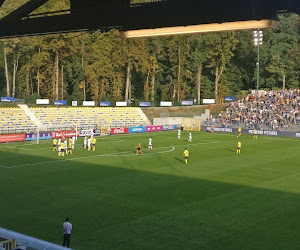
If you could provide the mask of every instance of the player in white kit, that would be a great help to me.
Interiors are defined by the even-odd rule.
[[[75,143],[75,139],[76,139],[74,135],[72,138],[72,149],[74,149]]]
[[[92,150],[91,149],[91,141],[90,137],[87,141],[88,151]]]
[[[64,149],[66,154],[68,154],[67,149],[67,140],[65,140],[64,143],[65,144]]]
[[[153,149],[152,146],[152,137],[149,138],[148,149],[152,149],[151,150]]]
[[[180,139],[181,134],[181,130],[179,128],[178,130],[178,139]]]
[[[86,150],[87,144],[87,136],[85,136],[84,141],[84,147]]]
[[[188,142],[192,142],[192,134],[193,133],[189,132],[189,137]]]

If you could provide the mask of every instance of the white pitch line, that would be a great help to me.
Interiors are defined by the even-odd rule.
[[[18,165],[14,166],[8,166],[10,167],[4,166],[0,166],[1,169],[1,167],[6,168],[15,168],[29,166],[39,165],[43,164],[47,164],[57,162],[70,161],[84,159],[92,158],[96,157],[111,156],[122,156],[122,152],[123,153],[127,153],[136,152],[133,150],[130,151],[116,152],[115,153],[105,154],[94,155],[81,157],[73,158],[62,160],[54,160],[52,161],[35,163]],[[174,148],[182,146],[191,146],[195,145],[206,144],[218,143],[221,141],[214,141],[216,142],[199,143],[189,144],[185,144],[173,146],[162,147],[154,149],[154,150],[158,149],[169,148],[171,147]],[[162,152],[158,152],[148,153],[144,155],[156,154],[159,154],[174,151],[174,149],[173,149],[171,150],[170,150]],[[135,154],[131,154],[133,155],[123,155],[124,156],[135,156]]]

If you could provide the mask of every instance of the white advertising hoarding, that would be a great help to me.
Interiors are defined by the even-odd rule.
[[[72,106],[77,106],[77,101],[72,101]]]
[[[83,101],[83,106],[95,106],[95,101]]]
[[[36,99],[36,104],[44,104],[48,105],[49,103],[49,99]]]
[[[203,99],[202,103],[205,104],[215,104],[215,99]]]
[[[127,105],[127,103],[125,102],[116,102],[116,106],[119,107],[126,107]]]
[[[171,107],[172,106],[172,102],[169,102],[161,101],[160,104],[161,107]]]

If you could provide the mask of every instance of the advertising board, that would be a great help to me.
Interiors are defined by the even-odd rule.
[[[83,101],[83,106],[95,106],[95,101]]]
[[[116,102],[116,107],[126,107],[127,106],[127,102]]]
[[[165,131],[176,130],[176,125],[162,125],[162,131]]]
[[[77,101],[72,101],[72,106],[77,106]]]
[[[76,131],[74,130],[70,131],[61,131],[51,132],[51,136],[53,140],[55,138],[68,137],[72,137],[74,136],[75,138],[76,134]],[[77,136],[79,135],[79,131],[77,131]]]
[[[36,99],[36,104],[41,105],[49,105],[49,99]]]
[[[184,106],[192,106],[193,105],[193,101],[181,101],[181,105]]]
[[[169,102],[161,101],[160,104],[161,107],[171,107],[172,106],[172,102]]]
[[[52,139],[51,132],[43,132],[39,133],[39,140],[43,140]],[[26,135],[26,139],[24,140],[28,141],[35,140],[37,135],[36,133],[27,133]]]
[[[237,99],[235,97],[231,97],[227,96],[226,98],[225,96],[225,101],[228,102],[233,102]]]
[[[203,99],[202,102],[204,104],[215,104],[215,99]]]
[[[146,127],[132,127],[128,129],[128,132],[131,133],[138,133],[145,132],[146,131]]]
[[[158,125],[160,126],[147,126],[146,128],[146,132],[150,132],[161,131],[162,130],[162,126]]]
[[[67,105],[67,101],[65,100],[55,100],[54,103],[54,105],[60,105],[64,106]]]
[[[26,134],[9,134],[7,135],[0,135],[0,143],[7,142],[14,142],[25,141]]]
[[[126,134],[130,131],[129,130],[128,128],[111,128],[111,132],[112,136],[114,134]]]
[[[259,135],[266,136],[276,136],[283,137],[300,138],[300,132],[281,131],[267,130],[257,130],[257,134]],[[214,131],[216,132],[231,133],[237,133],[239,129],[235,128],[228,128],[214,127]],[[242,129],[242,134],[254,134],[254,129]],[[209,126],[202,126],[201,129],[202,131],[206,131],[210,132],[211,131],[211,127]]]
[[[13,97],[1,97],[1,102],[14,102],[15,100],[15,98]]]
[[[151,107],[151,102],[140,102],[139,105],[141,107]]]
[[[80,130],[79,136],[83,137],[86,136],[91,136],[93,132],[93,130]]]
[[[111,107],[111,102],[100,102],[100,107]]]

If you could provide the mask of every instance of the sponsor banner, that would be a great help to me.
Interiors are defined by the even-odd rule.
[[[49,99],[36,99],[36,104],[49,105]]]
[[[52,139],[51,132],[43,132],[39,133],[39,140],[47,140]],[[25,140],[28,141],[32,140],[36,140],[36,134],[34,133],[27,133],[26,136]]]
[[[76,134],[76,131],[74,130],[70,131],[63,131],[51,132],[51,136],[53,140],[55,138],[68,137],[72,137],[74,136],[75,138]],[[77,135],[79,135],[79,131],[77,131]]]
[[[176,125],[162,125],[162,131],[176,130]]]
[[[100,106],[103,107],[111,107],[111,102],[100,102]]]
[[[55,100],[54,103],[54,105],[63,105],[63,106],[67,105],[67,101],[65,100]]]
[[[80,130],[79,136],[83,137],[87,136],[91,136],[93,132],[93,130]]]
[[[204,104],[215,104],[215,99],[203,99],[202,102]]]
[[[15,98],[13,97],[1,97],[1,102],[15,102]]]
[[[140,102],[139,105],[141,107],[151,107],[151,102]]]
[[[125,102],[116,102],[116,107],[126,107],[127,105],[127,103]]]
[[[193,101],[181,101],[181,105],[184,106],[192,106],[193,105]]]
[[[160,104],[161,107],[171,107],[172,106],[172,102],[169,102],[161,101]]]
[[[146,127],[133,127],[129,128],[128,132],[131,133],[138,133],[145,132],[146,131]]]
[[[257,130],[257,133],[258,135],[269,136],[289,137],[294,138],[300,138],[300,132],[279,131],[267,130]],[[237,133],[239,129],[235,128],[225,128],[215,127],[214,130],[216,132],[235,133]],[[242,134],[254,134],[255,129],[242,129]],[[200,128],[204,131],[211,131],[211,127],[209,126],[203,126]]]
[[[162,126],[147,126],[146,128],[146,132],[162,131],[160,130],[162,130]]]
[[[77,106],[77,101],[72,101],[72,106],[76,106],[75,107]]]
[[[97,136],[101,135],[101,130],[99,129],[95,129],[94,131],[94,135]]]
[[[129,133],[129,129],[127,127],[125,128],[111,128],[111,132],[112,136],[114,134],[125,134]]]
[[[229,102],[233,102],[237,99],[235,97],[231,97],[227,96],[226,98],[225,96],[225,101]]]
[[[7,135],[0,135],[0,143],[7,142],[14,142],[25,141],[26,134],[9,134]]]
[[[214,127],[214,132],[218,132],[231,133],[237,133],[238,129],[236,128],[226,128]],[[211,126],[201,126],[201,128],[203,131],[207,131],[211,132]]]
[[[95,106],[95,101],[83,101],[83,106]]]

